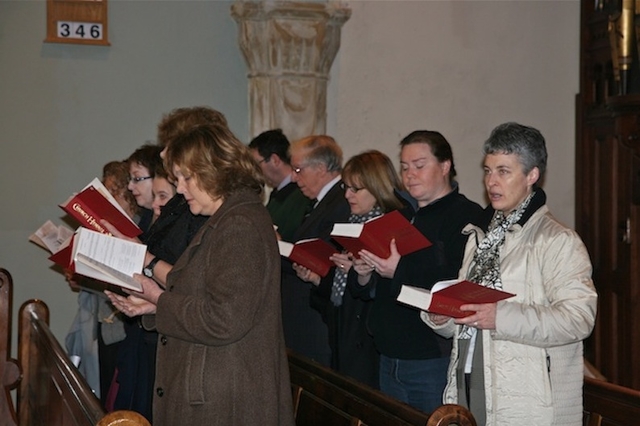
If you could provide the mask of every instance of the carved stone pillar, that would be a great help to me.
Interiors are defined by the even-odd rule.
[[[326,95],[330,69],[340,45],[341,26],[349,19],[351,10],[340,2],[318,3],[314,2],[258,1],[235,1],[230,12],[239,25],[239,44],[249,67],[250,137],[254,137],[265,130],[281,128],[292,141],[313,134],[322,134],[326,132]]]

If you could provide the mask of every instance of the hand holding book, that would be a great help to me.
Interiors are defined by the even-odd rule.
[[[515,294],[509,293],[499,290],[486,287],[480,285],[469,281],[448,280],[435,283],[431,290],[405,285],[402,286],[400,293],[397,299],[398,301],[431,313],[449,316],[455,318],[462,318],[467,316],[474,315],[474,311],[464,311],[460,309],[461,305],[494,303],[515,296]]]
[[[298,241],[294,244],[283,241],[278,241],[280,255],[289,258],[291,261],[301,265],[319,275],[323,277],[327,275],[332,265],[330,258],[331,255],[339,251],[325,241],[317,238]]]
[[[95,178],[80,192],[71,196],[64,202],[60,206],[63,210],[76,219],[82,226],[95,231],[103,233],[109,233],[102,224],[102,220],[107,220],[123,234],[129,237],[135,237],[141,234],[142,230],[138,227],[99,180]]]

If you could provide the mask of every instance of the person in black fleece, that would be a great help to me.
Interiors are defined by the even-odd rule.
[[[360,252],[354,266],[355,274],[350,274],[348,285],[350,289],[364,299],[373,299],[374,303],[369,322],[376,347],[380,353],[380,388],[385,393],[426,412],[431,412],[441,404],[452,342],[440,337],[421,321],[418,309],[400,304],[396,299],[403,284],[430,289],[436,282],[457,277],[467,237],[461,233],[462,228],[481,212],[481,207],[460,194],[454,178],[456,174],[451,146],[438,131],[414,131],[401,141],[401,176],[404,185],[411,197],[410,205],[401,211],[433,244],[429,247],[404,256],[399,255],[394,242],[391,243],[391,256],[385,260],[365,250]]]

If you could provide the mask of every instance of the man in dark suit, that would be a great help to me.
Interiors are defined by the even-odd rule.
[[[280,129],[264,131],[250,142],[249,147],[254,158],[260,165],[268,185],[273,188],[266,206],[280,236],[283,241],[293,242],[293,234],[300,225],[308,208],[310,201],[292,180],[292,170],[288,153],[290,142]]]
[[[312,207],[293,236],[293,241],[311,238],[320,238],[328,241],[334,224],[348,221],[350,210],[349,205],[344,196],[344,191],[341,186],[342,150],[331,136],[320,135],[307,137],[291,144],[289,151],[293,170],[292,177],[304,195],[312,200]],[[283,261],[282,294],[283,324],[286,344],[292,350],[329,366],[331,355],[328,338],[328,329],[321,316],[323,300],[314,296],[313,285],[298,278],[290,263]]]

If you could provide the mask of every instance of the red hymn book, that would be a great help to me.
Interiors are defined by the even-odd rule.
[[[343,223],[335,224],[330,236],[347,251],[357,257],[360,250],[365,249],[379,257],[386,259],[391,255],[390,248],[390,242],[394,238],[400,255],[405,255],[430,246],[433,244],[398,211],[393,211],[360,224],[354,223]]]
[[[494,303],[515,296],[515,294],[509,293],[503,291],[482,286],[478,284],[468,281],[449,280],[439,282],[434,285],[431,291],[423,288],[414,287],[407,285],[403,285],[397,300],[401,302],[431,313],[445,315],[456,318],[460,318],[471,315],[475,312],[471,311],[461,311],[460,306],[467,304],[475,304]]]
[[[334,264],[329,258],[333,254],[338,252],[338,250],[325,241],[320,239],[312,239],[300,240],[294,244],[283,241],[278,241],[279,249],[281,255],[288,258],[292,261],[305,267],[315,273],[323,277],[327,275],[329,271]]]
[[[136,237],[143,232],[124,211],[100,181],[96,178],[86,187],[80,192],[72,196],[66,201],[59,206],[72,217],[73,217],[84,227],[105,234],[110,234],[103,226],[100,221],[104,219],[113,225],[120,232],[126,236],[131,238]]]

